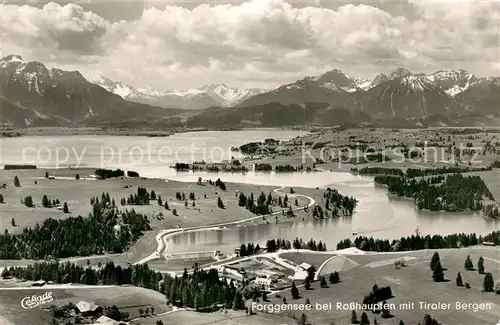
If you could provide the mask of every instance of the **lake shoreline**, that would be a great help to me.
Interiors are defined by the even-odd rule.
[[[160,128],[147,128],[143,129],[123,128],[110,128],[88,127],[51,127],[5,128],[0,128],[0,138],[5,138],[31,136],[94,136],[100,135],[115,136],[132,136],[155,137],[167,137],[177,134],[199,132],[215,132],[238,131],[270,130],[301,131],[310,132],[311,128],[305,127],[301,128],[293,127],[282,127],[272,128],[268,127],[228,128],[189,128],[185,129],[177,128],[166,129]]]

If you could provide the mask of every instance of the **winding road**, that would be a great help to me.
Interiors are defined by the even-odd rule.
[[[184,232],[204,231],[213,229],[217,229],[218,227],[235,225],[258,219],[275,215],[282,214],[282,210],[265,215],[259,215],[244,219],[222,223],[202,226],[189,227],[185,228],[178,228],[163,230],[156,236],[156,240],[158,244],[157,250],[145,258],[139,261],[134,263],[134,265],[143,264],[156,259],[160,258],[160,256],[167,256],[167,239],[177,233]],[[282,195],[286,194],[292,198],[301,197],[306,198],[310,201],[307,207],[313,206],[316,202],[312,197],[305,195],[295,193],[293,194],[279,192],[286,187],[279,187],[281,188],[274,189],[273,193],[281,194]],[[295,211],[304,209],[304,205],[291,210]]]

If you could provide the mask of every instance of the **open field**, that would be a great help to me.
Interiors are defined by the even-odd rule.
[[[232,220],[251,216],[250,212],[238,207],[235,194],[237,190],[247,193],[254,192],[254,196],[262,191],[267,194],[275,187],[258,186],[239,184],[226,184],[228,191],[222,191],[217,187],[203,183],[202,185],[157,179],[131,178],[114,178],[103,180],[74,180],[75,174],[79,172],[81,179],[93,173],[94,169],[72,170],[68,169],[60,170],[40,170],[0,170],[0,183],[6,183],[8,188],[0,190],[6,203],[0,206],[1,218],[0,228],[6,228],[11,232],[19,231],[23,227],[32,225],[49,217],[62,218],[72,215],[80,215],[85,216],[91,211],[90,198],[94,196],[100,196],[102,192],[107,192],[119,204],[122,197],[126,198],[137,191],[138,186],[144,187],[149,191],[153,190],[165,200],[169,202],[170,210],[176,209],[179,216],[174,216],[171,211],[167,211],[152,200],[148,206],[120,206],[153,216],[163,213],[165,217],[165,221],[160,221],[155,218],[151,218],[152,228],[165,228],[179,226],[183,227],[201,225]],[[45,193],[51,199],[58,199],[62,202],[68,202],[71,214],[65,214],[57,209],[41,207],[41,199]],[[192,208],[190,200],[188,207],[184,207],[184,202],[175,199],[176,192],[184,192],[187,197],[190,192],[195,192],[196,206]],[[21,198],[32,195],[36,208],[25,207],[21,202]],[[227,209],[218,209],[217,204],[217,199],[220,195]],[[21,187],[17,188],[12,185],[15,174],[19,176]],[[44,179],[45,171],[57,179]],[[13,216],[18,227],[13,227],[9,224]]]
[[[318,280],[312,284],[312,290],[299,289],[302,298],[293,301],[289,290],[280,293],[280,297],[286,297],[288,304],[303,304],[308,297],[314,307],[316,303],[323,304],[333,304],[331,309],[320,311],[314,310],[305,312],[309,321],[313,324],[328,324],[332,319],[337,324],[343,325],[350,324],[351,309],[337,309],[337,303],[362,303],[363,297],[371,291],[372,286],[376,284],[380,287],[389,285],[395,297],[386,302],[395,304],[396,309],[391,311],[394,317],[385,321],[378,315],[367,312],[372,323],[375,315],[379,324],[398,324],[401,319],[407,324],[418,324],[425,313],[429,313],[440,322],[447,325],[496,324],[500,316],[500,297],[492,293],[481,293],[484,275],[479,275],[477,271],[465,271],[463,266],[466,256],[470,255],[475,265],[480,255],[484,257],[486,272],[492,272],[495,279],[500,279],[500,250],[496,248],[471,247],[473,248],[438,250],[443,267],[447,268],[445,275],[449,282],[435,283],[432,279],[432,272],[429,268],[430,259],[434,251],[422,251],[393,254],[351,255],[346,257],[359,265],[347,271],[339,270],[341,283],[331,285],[327,288],[320,288]],[[466,310],[456,310],[456,302],[465,303],[491,303],[491,309],[475,311],[470,308]],[[438,302],[450,304],[451,310],[427,310],[420,308],[419,302]],[[457,287],[455,283],[457,272],[461,272],[463,281],[469,283],[472,288]],[[407,261],[407,266],[400,269],[394,268],[394,259],[404,257]],[[408,302],[414,302],[414,307],[409,310],[402,310],[399,305]],[[272,295],[269,303],[276,304],[282,304],[282,299]],[[283,312],[290,317],[294,312]],[[358,318],[363,311],[357,311]],[[295,312],[296,317],[300,316],[300,312]]]
[[[59,219],[80,215],[85,216],[91,212],[90,197],[99,196],[106,191],[117,203],[121,209],[134,209],[138,212],[147,214],[150,218],[152,231],[146,232],[129,250],[123,257],[124,261],[131,262],[138,260],[148,255],[155,250],[157,245],[155,237],[159,230],[178,227],[188,227],[214,224],[256,216],[238,205],[237,196],[238,191],[247,194],[254,193],[255,198],[263,191],[266,195],[277,187],[229,183],[225,184],[228,190],[224,191],[205,182],[201,184],[139,178],[114,178],[103,180],[86,179],[95,170],[89,169],[73,170],[69,169],[47,170],[0,170],[0,184],[6,183],[8,188],[0,189],[6,203],[0,205],[0,231],[6,230],[10,233],[19,233],[25,227],[29,227],[41,222],[49,217]],[[170,211],[158,205],[156,201],[151,201],[149,205],[139,206],[120,206],[120,199],[136,192],[138,186],[144,187],[149,191],[154,190],[157,196],[161,196],[163,201],[168,200]],[[45,208],[41,206],[41,200],[44,194],[51,199],[57,199],[61,202],[68,202],[70,213],[66,214],[55,208]],[[175,192],[182,192],[188,197],[189,193],[194,192],[196,199],[196,206],[192,206],[191,200],[186,208],[184,201],[175,200]],[[32,196],[36,208],[27,208],[20,200],[27,196]],[[15,175],[19,176],[21,187],[13,187],[13,180]],[[217,208],[217,200],[220,196],[225,205],[225,209]],[[305,205],[309,200],[298,196],[299,205]],[[44,179],[45,171],[55,176],[55,179]],[[75,179],[76,172],[81,176],[80,180]],[[164,221],[157,217],[162,212]],[[173,215],[172,210],[177,209],[177,216]],[[90,259],[96,263],[104,260]],[[11,221],[13,217],[16,225],[12,226]]]
[[[206,264],[211,264],[216,260],[212,258],[198,258],[200,259],[174,260],[170,260],[168,261],[164,259],[160,259],[151,261],[147,263],[150,268],[160,271],[167,271],[182,272],[186,268],[188,271],[192,269],[197,262],[199,267],[203,267]]]
[[[24,289],[20,288],[12,289],[0,289],[0,314],[8,320],[17,325],[36,325],[47,324],[51,318],[50,312],[44,308],[48,307],[53,304],[59,306],[72,302],[76,304],[81,300],[93,302],[102,307],[116,305],[121,312],[128,312],[131,319],[139,317],[139,308],[144,309],[154,307],[156,313],[162,313],[171,309],[167,307],[164,295],[155,291],[142,288],[127,286],[104,286],[100,287],[96,286],[87,287],[83,286],[74,286],[68,285],[58,289],[57,286],[48,286]],[[25,297],[30,297],[33,295],[41,295],[49,291],[53,292],[54,301],[49,304],[26,310],[22,308],[20,302]]]
[[[312,251],[308,252],[304,251],[304,252],[297,253],[299,252],[281,253],[280,257],[291,261],[299,265],[304,262],[314,266],[317,270],[321,264],[336,254],[330,254],[320,253]],[[329,248],[332,249],[334,248]]]

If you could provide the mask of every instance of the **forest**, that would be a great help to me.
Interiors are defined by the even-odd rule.
[[[351,216],[358,202],[356,198],[342,195],[337,189],[332,189],[328,187],[326,191],[323,196],[325,200],[325,210],[331,210],[334,217],[342,215],[345,216]]]
[[[86,218],[79,216],[57,220],[50,218],[30,228],[24,228],[21,234],[10,234],[6,231],[0,238],[0,259],[39,259],[62,258],[76,256],[85,256],[108,253],[120,253],[125,250],[141,236],[143,232],[151,229],[147,216],[131,210],[120,211],[111,203],[115,201],[109,198],[109,194],[102,193],[100,201],[97,197],[93,199],[93,212]]]
[[[474,233],[468,234],[463,233],[444,236],[439,235],[427,236],[414,235],[406,237],[402,237],[398,240],[390,241],[386,239],[377,239],[360,236],[353,241],[349,239],[343,240],[337,244],[337,249],[343,249],[353,247],[366,251],[388,252],[391,251],[409,251],[429,249],[455,248],[473,246],[486,242],[491,242],[500,246],[500,231],[495,231],[484,236],[478,235]]]
[[[196,266],[190,275],[185,268],[183,277],[164,276],[160,273],[148,268],[147,264],[141,265],[129,265],[126,269],[111,262],[96,269],[89,267],[85,268],[68,262],[64,263],[52,262],[43,262],[25,267],[12,267],[2,272],[2,278],[14,277],[31,281],[43,280],[52,281],[57,284],[74,283],[89,285],[132,285],[158,291],[164,293],[170,303],[176,306],[194,308],[199,311],[212,311],[224,306],[228,308],[244,309],[243,298],[260,297],[260,290],[238,290],[232,282],[219,279],[218,273],[215,269],[207,271],[198,269]]]
[[[446,178],[440,176],[417,180],[385,175],[383,176],[376,176],[374,180],[376,184],[387,186],[390,193],[403,197],[413,198],[419,210],[425,209],[433,211],[462,211],[466,210],[481,211],[483,207],[482,201],[484,197],[494,201],[493,196],[484,182],[479,176],[463,176],[462,174],[447,175]]]
[[[192,273],[189,275],[186,269],[181,277],[173,277],[166,274],[158,289],[165,294],[169,302],[174,306],[194,308],[198,311],[210,312],[223,307],[228,308],[232,308],[236,310],[245,309],[243,298],[257,298],[261,296],[261,291],[257,288],[253,291],[242,289],[237,289],[232,281],[221,280],[216,269],[205,270],[201,270],[195,267]]]

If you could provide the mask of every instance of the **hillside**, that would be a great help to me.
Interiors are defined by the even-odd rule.
[[[0,95],[2,99],[2,108],[1,121],[3,125],[20,126],[59,125],[96,125],[108,121],[137,117],[142,119],[167,116],[177,113],[173,110],[168,110],[163,108],[129,102],[97,85],[90,83],[77,71],[65,71],[53,68],[49,70],[41,63],[36,61],[26,62],[19,56],[10,55],[0,60]]]

